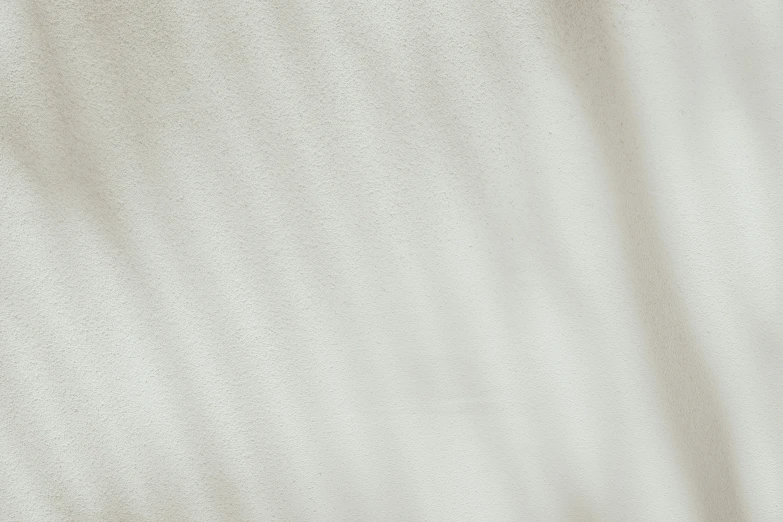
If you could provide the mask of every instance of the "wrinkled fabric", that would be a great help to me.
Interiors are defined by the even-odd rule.
[[[778,0],[503,0],[297,1],[238,0],[4,0],[0,10],[0,521],[412,521],[775,521],[783,518],[783,6]]]

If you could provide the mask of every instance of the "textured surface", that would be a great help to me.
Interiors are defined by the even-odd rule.
[[[496,0],[293,0],[5,0],[0,3],[0,513],[2,521],[290,520],[783,521],[783,5],[779,0]]]

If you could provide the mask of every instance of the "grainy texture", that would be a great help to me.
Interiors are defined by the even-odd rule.
[[[533,521],[783,521],[783,4],[778,0],[490,0],[291,0],[3,0],[0,11],[0,521],[528,520]]]

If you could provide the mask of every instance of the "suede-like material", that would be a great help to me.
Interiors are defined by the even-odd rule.
[[[0,522],[115,521],[783,521],[783,4],[778,0],[3,0],[0,4]]]

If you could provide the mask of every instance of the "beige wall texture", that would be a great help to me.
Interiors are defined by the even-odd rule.
[[[6,0],[0,2],[0,521],[19,521],[778,521],[783,520],[783,1],[771,0]]]

